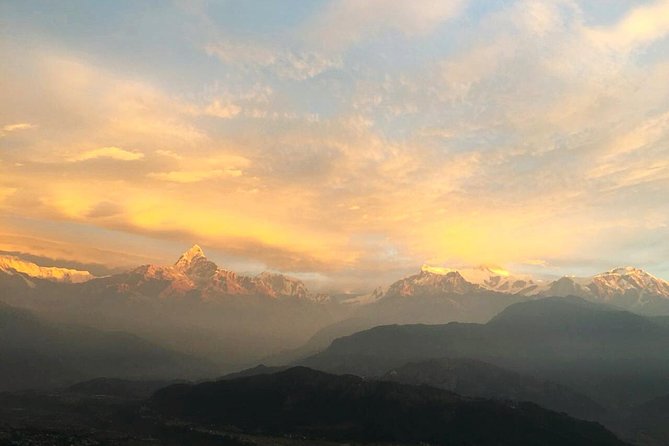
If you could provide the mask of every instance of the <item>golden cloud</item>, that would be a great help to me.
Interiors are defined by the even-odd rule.
[[[154,179],[178,183],[195,183],[207,180],[225,177],[238,177],[242,175],[242,171],[238,169],[218,169],[199,171],[177,171],[153,173],[149,173],[147,177]]]
[[[67,159],[72,162],[77,162],[90,160],[94,159],[105,158],[123,161],[134,161],[144,158],[144,154],[140,152],[135,152],[112,146],[89,150]]]

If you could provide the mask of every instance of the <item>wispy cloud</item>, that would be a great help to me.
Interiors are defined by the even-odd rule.
[[[241,111],[241,107],[233,103],[223,103],[218,100],[214,100],[211,104],[206,107],[205,112],[206,114],[217,117],[227,119],[232,118],[238,115]]]
[[[357,1],[353,0],[335,0],[329,2],[328,6],[309,23],[305,32],[307,38],[329,50],[342,50],[355,43],[364,39],[373,38],[384,32],[393,31],[400,32],[410,37],[426,35],[433,31],[435,27],[459,15],[463,10],[467,2],[463,0],[446,1],[432,0],[417,0],[409,2],[389,2],[382,0]]]
[[[78,162],[96,159],[104,158],[122,161],[135,161],[144,158],[144,154],[140,152],[131,151],[117,147],[109,146],[85,151],[68,159],[70,162]]]
[[[6,187],[0,187],[0,203],[1,203],[6,199],[16,192],[16,188]]]
[[[270,43],[241,43],[228,40],[224,40],[209,44],[204,48],[208,54],[215,56],[223,62],[229,65],[239,67],[253,71],[260,69],[268,69],[281,78],[296,80],[303,80],[312,78],[328,70],[337,68],[341,66],[341,59],[335,56],[329,57],[321,52],[302,50],[291,50],[278,47]]]
[[[3,126],[2,130],[5,132],[11,132],[19,130],[25,130],[30,129],[36,127],[32,124],[28,123],[17,123],[13,124],[10,124]]]
[[[7,124],[0,129],[0,137],[1,137],[13,132],[31,129],[36,127],[34,124],[23,122],[19,123]]]
[[[634,7],[618,22],[612,26],[589,29],[587,36],[597,44],[619,51],[631,51],[642,46],[648,45],[669,35],[669,2],[665,0],[661,0]]]
[[[180,183],[195,183],[211,179],[226,177],[238,177],[242,175],[242,171],[238,169],[230,169],[225,169],[227,170],[218,169],[199,171],[178,171],[151,173],[147,176],[151,178],[159,180]]]

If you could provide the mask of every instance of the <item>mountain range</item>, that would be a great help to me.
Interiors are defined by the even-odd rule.
[[[498,267],[488,266],[452,268],[423,265],[418,273],[398,280],[386,288],[377,286],[372,292],[342,300],[344,304],[354,306],[374,304],[385,298],[404,297],[428,297],[471,294],[489,292],[529,297],[566,296],[572,295],[599,302],[604,302],[624,308],[645,313],[669,312],[669,282],[635,267],[621,267],[589,277],[564,276],[555,280],[539,280],[526,275],[516,275]],[[195,295],[204,301],[229,296],[262,296],[274,299],[292,298],[323,303],[331,301],[327,295],[310,293],[303,281],[277,273],[263,272],[254,276],[245,276],[220,267],[206,257],[199,245],[194,245],[180,256],[176,263],[170,266],[144,265],[124,273],[103,277],[95,277],[90,272],[64,268],[40,266],[13,256],[0,256],[0,271],[6,274],[18,274],[26,279],[26,285],[34,287],[33,279],[80,284],[91,282],[86,288],[105,287],[127,294],[154,295],[160,298],[176,298]]]
[[[42,266],[10,256],[0,257],[0,300],[63,323],[87,325],[100,329],[131,332],[171,348],[210,358],[230,370],[262,360],[270,364],[281,364],[311,355],[326,348],[336,338],[379,325],[420,323],[441,324],[453,321],[484,323],[510,305],[534,300],[546,296],[578,296],[593,302],[601,302],[646,315],[669,315],[669,283],[636,268],[619,268],[587,278],[563,277],[553,281],[541,281],[528,276],[515,275],[495,266],[452,269],[424,265],[418,273],[401,279],[386,287],[375,286],[373,277],[369,280],[372,293],[344,298],[310,292],[303,281],[273,272],[245,275],[220,267],[206,257],[202,249],[195,245],[186,251],[171,265],[143,265],[128,271],[98,278],[85,271]]]

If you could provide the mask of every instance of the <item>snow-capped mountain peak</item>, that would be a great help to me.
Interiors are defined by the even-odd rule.
[[[220,271],[217,265],[213,262],[207,259],[202,249],[196,244],[182,254],[175,264],[174,268],[185,275],[198,285],[209,281]]]
[[[510,276],[510,272],[498,266],[482,265],[474,267],[452,268],[423,264],[420,270],[436,274],[446,275],[447,273],[458,272],[462,275],[469,275],[473,280],[480,279],[485,276],[491,276],[489,275],[505,277]]]
[[[630,266],[623,267],[618,267],[606,272],[595,275],[594,277],[615,277],[630,282],[634,282],[643,285],[647,285],[656,282],[666,282],[665,281],[656,277],[642,269]]]
[[[176,267],[186,267],[192,263],[195,259],[200,258],[206,258],[203,250],[199,245],[195,244],[181,255],[175,264]]]
[[[589,288],[596,294],[602,296],[610,296],[616,294],[621,294],[638,293],[641,295],[651,294],[665,297],[669,297],[669,282],[658,278],[641,269],[627,266],[629,267],[619,267],[607,272],[595,275],[592,279]]]
[[[639,311],[650,311],[658,305],[664,307],[669,305],[669,282],[654,276],[639,268],[627,266],[615,268],[609,271],[586,277],[565,276],[544,286],[535,293],[540,296],[565,296],[572,295],[598,302],[604,302],[624,308]]]
[[[637,274],[641,274],[651,276],[650,274],[639,268],[638,268],[631,266],[625,266],[623,267],[619,267],[615,268],[608,272],[607,273],[618,274],[631,274],[629,273]]]
[[[445,294],[466,294],[481,291],[480,287],[465,280],[457,270],[449,270],[445,268],[439,269],[428,268],[423,267],[419,273],[400,280],[392,284],[388,289],[384,297],[403,297],[426,296],[437,296]]]
[[[528,276],[511,274],[510,272],[498,266],[484,265],[473,267],[449,268],[437,266],[423,265],[420,271],[443,275],[454,273],[458,273],[462,278],[471,284],[477,285],[486,290],[501,292],[511,294],[529,294],[538,286],[539,282]]]

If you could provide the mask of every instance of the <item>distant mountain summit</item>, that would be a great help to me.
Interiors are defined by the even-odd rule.
[[[386,292],[386,297],[403,297],[426,296],[432,296],[444,294],[468,294],[482,291],[484,289],[478,285],[467,281],[459,272],[454,270],[441,273],[436,273],[430,270],[422,269],[420,273],[408,277],[400,280],[392,284]]]
[[[641,269],[629,266],[616,268],[612,270],[589,277],[574,277],[566,276],[537,288],[533,294],[541,296],[578,296],[592,301],[606,303],[630,310],[648,314],[669,312],[669,282],[656,277]]]
[[[206,259],[204,252],[199,245],[195,244],[181,255],[175,264],[175,267],[181,269],[185,269],[189,267],[194,261],[201,259]]]
[[[565,276],[552,283],[544,290],[540,290],[538,294],[553,295],[577,295],[583,297],[592,297],[602,300],[607,300],[626,295],[635,297],[642,300],[644,296],[658,296],[669,298],[669,282],[655,277],[641,269],[629,266],[616,268],[612,270],[589,277],[575,277]]]
[[[530,294],[536,289],[540,282],[536,281],[529,276],[512,274],[500,267],[487,265],[483,265],[475,267],[453,269],[423,265],[420,271],[441,275],[447,275],[456,272],[468,282],[478,286],[482,289],[510,294],[521,294],[525,295]]]
[[[174,265],[175,270],[185,275],[197,284],[201,284],[205,283],[213,278],[219,270],[218,266],[213,262],[207,259],[202,249],[197,245],[193,245],[192,247],[182,254]]]
[[[376,289],[373,296],[355,299],[350,299],[350,303],[362,304],[375,302],[384,297],[436,297],[440,295],[462,295],[492,291],[506,294],[529,295],[535,294],[541,283],[527,276],[513,275],[501,268],[490,266],[483,266],[456,269],[426,265],[423,265],[419,273],[410,276],[399,280],[392,284],[382,296],[379,295],[380,289]]]

